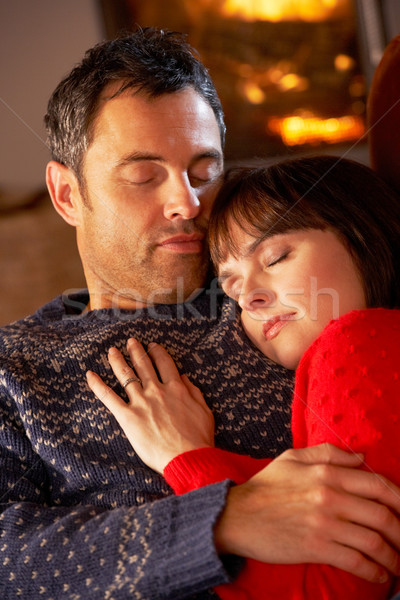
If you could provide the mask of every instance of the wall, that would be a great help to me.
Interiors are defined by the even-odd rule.
[[[0,120],[1,142],[0,171],[0,193],[18,197],[40,188],[43,184],[44,167],[49,155],[44,141],[45,137],[42,121],[50,94],[62,77],[82,56],[85,50],[104,37],[99,9],[95,0],[3,0],[0,4]]]
[[[76,246],[74,229],[66,224],[53,209],[49,198],[45,191],[45,165],[50,157],[44,141],[43,117],[49,96],[60,80],[82,57],[86,49],[105,37],[96,0],[2,0],[0,4],[0,273],[0,325],[23,317],[66,289],[83,287],[85,282]],[[26,202],[35,195],[37,200],[24,208]]]

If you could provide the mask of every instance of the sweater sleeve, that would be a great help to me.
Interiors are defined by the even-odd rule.
[[[217,448],[199,448],[182,454],[173,459],[164,469],[164,476],[167,482],[177,494],[182,494],[209,484],[229,479],[238,484],[246,481],[265,466],[270,463],[272,459],[254,459],[245,455],[240,455]]]
[[[156,500],[147,499],[139,506],[118,506],[110,508],[94,505],[49,506],[48,487],[48,470],[52,468],[37,456],[25,434],[17,412],[12,410],[12,402],[3,396],[0,400],[0,597],[5,600],[38,598],[58,600],[81,598],[86,600],[140,598],[179,599],[202,593],[201,598],[212,598],[213,594],[206,589],[229,580],[226,569],[216,553],[213,540],[213,527],[224,506],[228,487],[227,482],[207,487],[182,496],[171,496]]]

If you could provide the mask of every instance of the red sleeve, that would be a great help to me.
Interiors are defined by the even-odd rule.
[[[329,325],[320,337],[305,354],[296,373],[292,423],[294,447],[304,447],[328,441],[345,449],[365,452],[367,466],[400,484],[400,446],[397,441],[399,421],[398,401],[400,388],[400,358],[399,353],[400,311],[374,310],[354,312]],[[384,600],[390,596],[389,591],[392,582],[385,584],[372,584],[341,570],[324,565],[271,565],[249,560],[235,583],[215,588],[222,600],[338,600],[353,600],[357,599]],[[180,493],[229,477],[238,483],[250,477],[268,463],[220,450],[207,448],[183,454],[169,464],[164,473],[169,484]]]
[[[216,448],[205,448],[186,452],[178,456],[169,463],[164,470],[164,476],[167,482],[178,495],[182,494],[209,484],[218,482],[226,479],[230,479],[238,484],[245,482],[265,466],[270,463],[272,459],[256,459],[246,456],[233,453]]]

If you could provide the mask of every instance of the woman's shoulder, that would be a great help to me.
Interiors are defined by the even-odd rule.
[[[370,361],[389,356],[393,359],[400,351],[400,310],[395,309],[373,308],[352,311],[329,323],[320,335],[313,343],[304,354],[301,362],[309,366],[311,361],[314,364],[343,363],[352,362],[356,358]]]
[[[396,309],[376,308],[367,308],[369,309],[354,310],[345,314],[329,323],[321,334],[320,338],[327,337],[337,336],[350,337],[358,334],[365,338],[373,338],[381,336],[389,331],[398,331],[400,327],[400,310]]]

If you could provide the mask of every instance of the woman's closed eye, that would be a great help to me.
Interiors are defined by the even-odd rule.
[[[282,262],[287,259],[290,253],[289,249],[281,254],[276,258],[269,259],[266,264],[267,268],[271,267]]]
[[[237,301],[241,293],[242,285],[241,281],[235,280],[237,281],[232,281],[231,278],[227,278],[221,277],[219,280],[220,285],[227,296]]]

